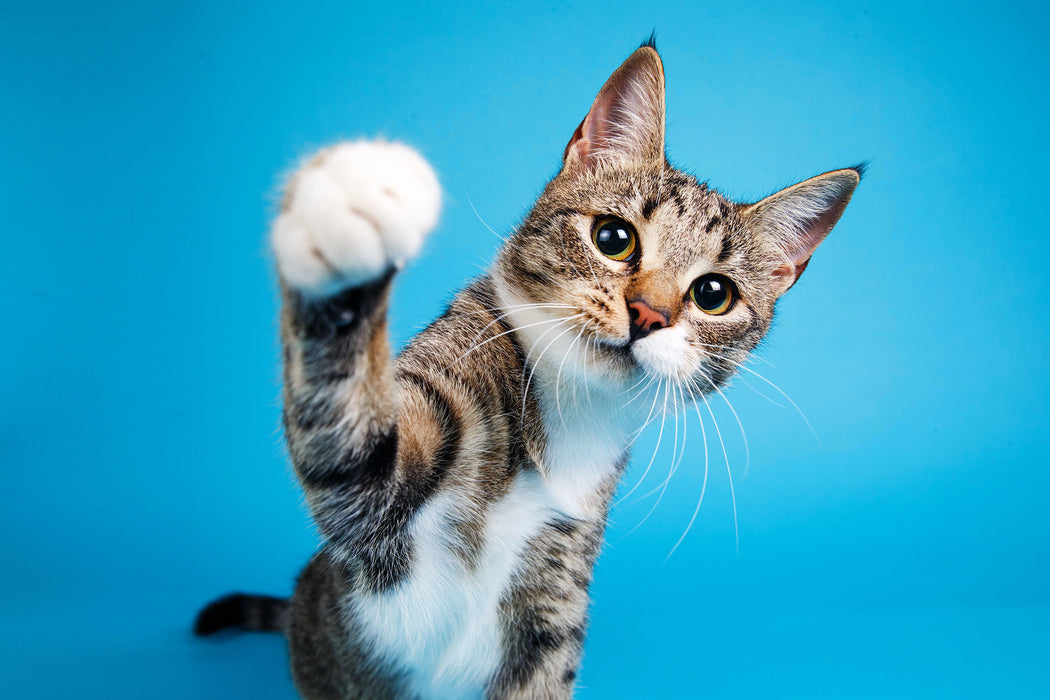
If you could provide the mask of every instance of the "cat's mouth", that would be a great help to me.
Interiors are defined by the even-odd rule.
[[[629,353],[633,341],[628,337],[621,338],[611,337],[602,333],[591,333],[592,344],[601,349],[616,353]]]
[[[640,362],[633,349],[637,342],[628,338],[621,339],[604,337],[595,337],[592,342],[593,354],[593,359],[598,361],[598,363],[607,367],[611,366],[622,372],[633,372],[639,369],[646,369],[644,364]]]
[[[645,335],[637,335],[621,338],[595,335],[590,342],[599,355],[620,363],[624,363],[633,368],[639,368],[654,374],[665,375],[676,375],[680,373],[686,343],[684,331],[673,326]]]
[[[685,376],[690,372],[686,358],[688,349],[687,331],[679,326],[671,326],[643,336],[637,336],[617,346],[617,351],[628,358],[633,366],[642,370],[647,374],[663,377],[679,378]]]

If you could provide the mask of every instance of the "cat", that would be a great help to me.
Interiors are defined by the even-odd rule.
[[[490,270],[458,293],[445,312],[391,360],[386,323],[391,283],[438,221],[442,194],[434,171],[412,148],[395,142],[357,140],[321,150],[291,177],[271,233],[282,293],[281,329],[284,367],[284,425],[291,461],[324,544],[305,567],[289,600],[237,594],[218,600],[199,613],[195,630],[204,636],[229,627],[281,631],[287,636],[294,682],[303,698],[566,698],[574,689],[587,622],[588,592],[612,497],[627,465],[630,443],[671,392],[676,407],[723,386],[768,331],[777,299],[794,284],[847,205],[862,174],[862,166],[831,171],[782,190],[754,204],[737,204],[670,165],[664,155],[664,70],[652,41],[643,44],[610,76],[564,150],[561,169],[502,248]]]

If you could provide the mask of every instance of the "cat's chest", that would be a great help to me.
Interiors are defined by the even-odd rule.
[[[453,522],[462,515],[463,495],[450,491],[439,493],[417,513],[411,528],[413,560],[410,576],[391,592],[354,598],[355,617],[378,655],[400,670],[411,692],[423,697],[478,697],[503,660],[506,603],[518,577],[526,567],[536,566],[528,549],[546,529],[567,518],[587,520],[604,517],[604,499],[596,492],[618,469],[619,453],[605,447],[598,449],[599,438],[580,431],[550,429],[542,469],[526,469],[516,475],[507,491],[484,509],[480,552],[468,563],[462,558]]]
[[[458,516],[462,505],[454,494],[446,493],[434,497],[416,516],[411,529],[413,563],[409,577],[393,590],[382,594],[357,597],[353,603],[357,619],[377,654],[398,669],[412,693],[422,697],[478,697],[502,661],[501,603],[523,561],[523,553],[545,525],[560,515],[543,480],[535,472],[519,474],[505,495],[485,510],[482,547],[472,562],[466,562],[458,552],[457,535],[450,523]]]
[[[618,394],[579,383],[555,389],[547,387],[540,403],[545,433],[540,467],[549,486],[551,496],[566,515],[578,518],[602,518],[609,498],[624,465],[631,427],[620,409],[622,398]]]

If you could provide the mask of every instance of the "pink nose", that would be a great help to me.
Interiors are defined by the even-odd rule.
[[[640,299],[636,299],[627,303],[631,325],[630,336],[632,341],[644,337],[655,331],[668,326],[669,322],[668,314],[660,310],[655,310]]]

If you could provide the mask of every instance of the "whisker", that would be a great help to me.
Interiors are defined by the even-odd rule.
[[[703,399],[716,431],[723,454],[726,466],[732,500],[736,551],[739,556],[739,536],[737,510],[735,498],[735,492],[726,447],[710,403],[707,401],[706,396],[701,395]]]
[[[547,319],[522,326],[515,327],[487,339],[469,349],[445,368],[446,372],[452,366],[481,347],[499,338],[515,331],[553,322],[564,322],[585,315],[581,313],[575,315],[561,318]]]
[[[771,381],[751,368],[747,367],[743,364],[722,355],[712,354],[712,356],[728,362],[760,379],[768,384],[785,398],[798,413],[803,420],[818,443],[822,445],[820,439],[812,425],[803,412],[787,393]]]
[[[471,341],[472,345],[480,338],[484,335],[487,330],[511,314],[511,310],[497,315],[492,320],[477,333]]]
[[[590,353],[592,371],[588,371],[583,373],[583,380],[584,386],[587,396],[588,406],[593,413],[594,407],[590,389],[590,382],[593,369],[596,369],[598,364],[594,351],[594,344],[595,338],[589,336],[585,342],[584,353],[584,358]],[[589,321],[583,325],[585,329],[592,322]]]
[[[702,347],[734,351],[738,350],[738,348],[722,345],[705,343],[697,341],[693,341],[695,345]],[[749,361],[752,359],[757,360],[766,364],[775,369],[775,365],[771,361],[766,358],[761,356],[754,352],[750,352],[744,361]]]
[[[498,314],[471,339],[471,343],[475,343],[478,339],[482,337],[488,329],[513,313],[512,309],[523,308],[521,307],[550,309],[559,308],[567,308],[572,309],[576,308],[569,305],[525,304],[527,305],[516,305],[508,307],[494,307],[501,310],[508,309],[505,313]],[[469,315],[488,314],[491,310],[482,310],[484,311],[467,312],[453,316],[445,317],[449,319],[463,317]],[[468,353],[481,346],[475,346],[468,350]],[[457,359],[462,359],[464,355]]]
[[[664,409],[662,412],[663,417],[661,421],[661,425],[656,444],[650,460],[642,475],[631,489],[622,497],[617,500],[613,505],[614,508],[624,502],[643,482],[653,464],[661,442],[666,418],[666,405],[667,391],[663,384],[663,378],[660,378],[660,383],[654,395],[653,405],[650,411],[650,417],[655,410],[657,401],[659,397],[660,388],[664,388]],[[637,526],[628,532],[624,537],[632,533]]]
[[[476,311],[472,311],[446,315],[439,318],[450,320],[470,316],[477,315],[488,314],[500,311],[506,311],[510,312],[514,310],[531,308],[544,309],[575,309],[575,306],[568,304],[538,303],[527,303],[505,306],[495,306]],[[499,317],[504,317],[508,314],[503,314]]]
[[[666,563],[684,540],[694,523],[699,512],[705,495],[709,472],[709,455],[706,430],[698,404],[694,404],[695,409],[701,426],[704,452],[704,473],[700,495],[693,513],[683,533],[665,558]]]
[[[662,413],[661,427],[656,446],[649,463],[641,478],[636,484],[618,503],[622,502],[625,499],[643,482],[653,463],[658,452],[661,442],[667,415],[666,408],[670,384],[670,378],[664,389],[664,403]],[[650,509],[646,516],[621,538],[621,540],[634,532],[649,518],[654,509]],[[676,433],[677,431],[677,414],[676,416]],[[662,378],[660,383],[663,384]]]
[[[486,228],[502,242],[505,243],[510,239],[498,233],[489,225],[485,221],[475,207],[472,202],[469,194],[465,194],[469,205],[478,219],[483,225]]]
[[[682,433],[682,446],[680,451],[672,454],[673,460],[671,469],[666,480],[668,485],[672,478],[677,471],[684,457],[687,444],[687,423],[686,419],[687,415],[686,408],[687,408],[685,392],[680,382],[676,382],[678,389],[678,393],[681,399],[683,408]],[[676,418],[676,428],[677,426],[677,403],[675,404]],[[663,492],[657,500],[657,505],[662,498]]]
[[[640,384],[644,381],[646,381],[646,383],[636,394],[623,404],[623,408],[625,408],[638,398],[643,395],[646,391],[658,377],[655,375],[649,375],[645,376],[631,388],[632,389]]]
[[[628,393],[643,383],[648,381],[650,383],[657,378],[657,375],[652,375],[647,373],[643,373],[637,381],[630,387],[625,389],[620,393]]]
[[[659,395],[659,388],[653,395],[653,404],[646,419],[640,427],[633,432],[631,438],[626,444],[624,450],[633,445],[641,436],[647,427],[652,423],[653,415]],[[652,380],[639,392],[638,397],[656,380],[655,375]]]
[[[524,418],[527,405],[527,395],[537,368],[542,357],[553,344],[564,334],[571,331],[571,326],[554,337],[551,342],[546,345],[532,365],[530,373],[522,395],[522,401],[521,424],[524,425]],[[537,340],[535,344],[526,357],[525,364],[523,368],[523,379],[524,377],[524,370],[529,367],[531,355],[542,339],[552,330],[557,330],[557,325],[555,327],[544,332]],[[584,314],[579,314],[574,317],[569,317],[559,320],[568,321]]]
[[[726,395],[707,373],[703,372],[703,370],[699,370],[701,375],[718,393],[724,401],[734,417],[741,433],[745,450],[745,463],[744,476],[748,476],[750,464],[750,452],[748,440],[741,420],[738,414]],[[704,392],[700,391],[702,397]]]
[[[677,401],[677,396],[675,396],[675,415],[676,419],[675,448],[672,452],[672,466],[667,476],[663,482],[639,498],[641,500],[649,497],[658,491],[660,492],[656,502],[651,509],[654,511],[661,501],[664,494],[673,476],[676,472],[681,462],[684,457],[686,444],[686,428],[687,424],[683,419],[683,440],[680,454],[677,449],[677,428],[678,424]],[[672,387],[673,391],[676,384],[681,393],[683,406],[685,409],[685,393],[683,387],[676,382]]]
[[[747,388],[768,402],[779,408],[786,410],[791,410],[789,406],[772,398],[764,392],[757,388],[743,376],[742,376],[738,378]]]
[[[556,407],[563,427],[568,427],[565,423],[561,408],[560,399],[560,379],[565,362],[584,333],[587,324],[585,323],[564,354],[556,376],[555,389]]]

